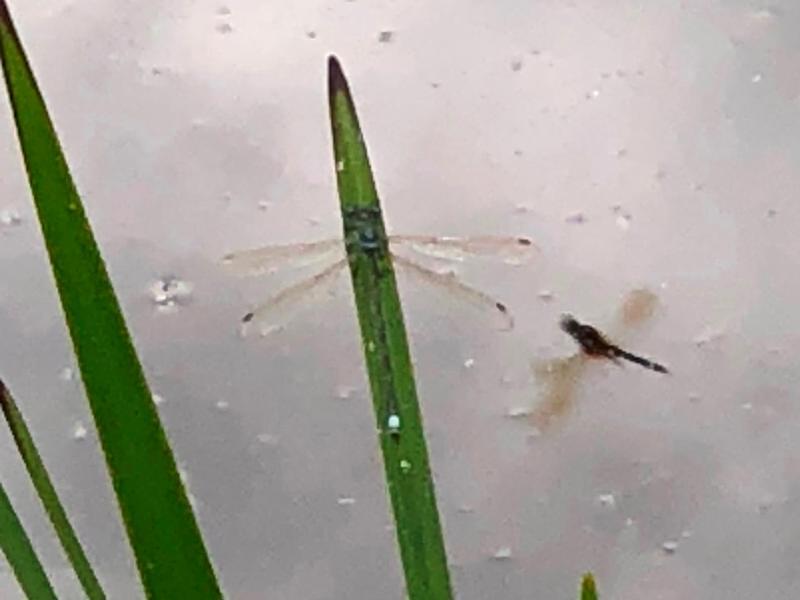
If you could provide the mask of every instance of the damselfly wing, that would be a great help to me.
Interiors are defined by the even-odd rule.
[[[346,264],[344,242],[340,239],[335,238],[314,242],[270,246],[228,254],[222,262],[241,275],[262,275],[285,269],[317,265],[324,265],[320,271],[276,293],[247,313],[242,320],[245,334],[253,324],[264,334],[282,328],[299,309],[331,292]],[[445,237],[418,235],[397,235],[388,237],[392,262],[397,269],[412,278],[443,290],[493,317],[501,329],[512,329],[513,319],[506,305],[487,294],[462,282],[451,270],[445,272],[425,266],[403,254],[409,252],[437,261],[464,261],[471,257],[501,258],[507,264],[522,264],[537,248],[528,238],[495,236]]]

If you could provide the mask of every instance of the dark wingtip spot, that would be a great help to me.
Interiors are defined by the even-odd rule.
[[[502,312],[503,313],[507,313],[508,311],[507,307],[502,303],[500,302],[496,302],[495,304],[496,308]]]
[[[252,320],[254,316],[254,312],[249,312],[242,317],[242,321],[243,323],[247,323],[251,321]]]
[[[518,243],[523,246],[529,246],[533,245],[533,241],[528,238],[522,237],[518,238],[517,239]]]

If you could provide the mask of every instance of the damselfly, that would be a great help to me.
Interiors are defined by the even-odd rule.
[[[271,273],[284,268],[294,268],[322,264],[323,268],[312,275],[278,292],[245,314],[242,319],[245,334],[251,325],[258,326],[263,335],[281,328],[289,318],[287,314],[297,309],[322,293],[330,291],[347,264],[344,242],[339,237],[314,242],[267,246],[229,254],[222,258],[224,263],[242,275],[259,275]],[[422,265],[400,252],[408,251],[439,261],[459,262],[471,257],[488,257],[501,258],[506,264],[521,264],[537,249],[530,239],[522,237],[486,236],[460,237],[443,237],[419,235],[392,235],[388,237],[393,266],[410,277],[437,287],[498,318],[501,329],[513,329],[513,318],[505,304],[488,294],[461,282],[452,270],[443,272]]]

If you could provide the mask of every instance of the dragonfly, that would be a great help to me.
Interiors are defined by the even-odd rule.
[[[559,326],[579,344],[579,351],[568,357],[533,363],[533,372],[542,389],[541,399],[530,415],[529,420],[538,431],[543,432],[559,422],[575,408],[577,391],[590,360],[597,359],[610,360],[621,366],[621,358],[660,373],[668,373],[667,367],[624,350],[610,341],[593,326],[581,323],[570,315],[563,315]],[[648,289],[635,289],[627,295],[619,310],[612,328],[616,338],[620,333],[634,329],[642,325],[652,317],[658,304],[658,297]]]
[[[338,237],[317,241],[266,246],[227,254],[222,259],[222,263],[241,275],[256,276],[273,273],[282,269],[316,266],[320,267],[315,273],[277,292],[249,311],[242,318],[242,333],[246,335],[256,325],[263,336],[283,328],[291,313],[326,292],[330,294],[341,273],[347,264],[344,240]],[[416,235],[388,235],[392,263],[400,271],[412,278],[441,289],[448,293],[497,318],[500,329],[509,330],[514,327],[514,320],[507,306],[489,294],[463,283],[452,270],[443,271],[430,268],[403,254],[408,252],[440,262],[457,263],[472,257],[501,258],[506,264],[515,265],[523,264],[538,249],[530,238],[485,235],[462,237]]]

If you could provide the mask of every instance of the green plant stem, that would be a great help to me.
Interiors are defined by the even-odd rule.
[[[337,60],[332,56],[329,60],[329,98],[335,162],[346,246],[367,368],[384,461],[388,489],[391,500],[409,600],[443,600],[453,598],[444,544],[439,519],[405,328],[377,192],[350,91]]]
[[[0,56],[30,185],[55,281],[100,441],[144,589],[149,598],[206,600],[222,596],[177,468],[103,262],[41,94],[11,20],[5,0],[0,0]]]
[[[18,407],[4,383],[0,380],[0,405],[18,450],[23,460],[29,475],[62,546],[89,600],[105,600],[105,595],[60,501],[44,464]]]

